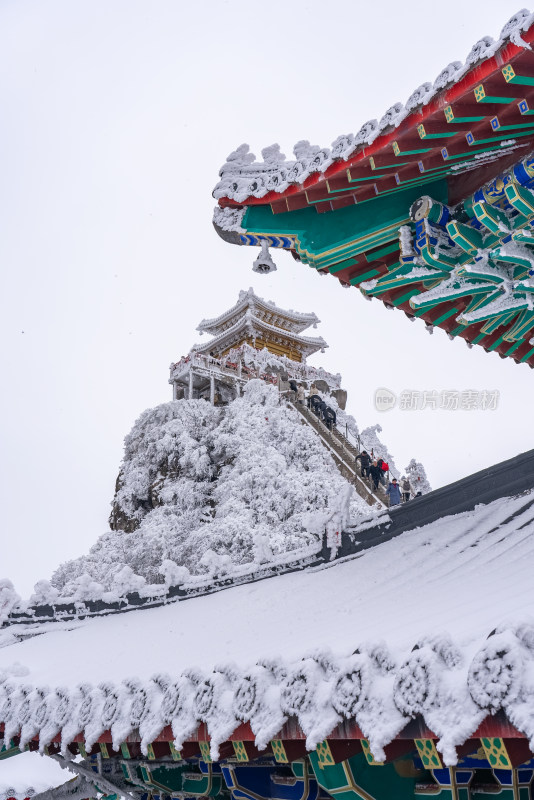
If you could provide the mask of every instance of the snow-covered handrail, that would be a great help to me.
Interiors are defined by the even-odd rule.
[[[252,378],[265,378],[268,368],[276,369],[278,373],[287,374],[289,379],[305,382],[310,385],[317,381],[323,381],[332,389],[340,389],[341,381],[341,374],[332,374],[320,367],[316,367],[294,361],[284,356],[278,356],[265,349],[259,350],[247,344],[232,349],[220,359],[208,354],[192,351],[170,367],[171,381],[179,377],[192,367],[196,367],[216,372],[223,372],[230,368],[230,374],[238,375],[245,380]]]
[[[352,476],[354,481],[363,488],[365,494],[373,498],[380,508],[386,506],[385,499],[380,499],[370,488],[357,473],[354,463],[351,458],[352,454],[343,442],[338,440],[338,445],[342,448],[344,455],[340,455],[332,446],[327,437],[329,430],[322,420],[318,417],[316,417],[319,427],[317,429],[312,426],[307,418],[306,413],[311,413],[302,406],[298,406],[289,396],[286,396],[287,402],[302,413],[302,418],[320,438],[323,443],[331,453],[333,457],[341,462],[343,466]],[[336,430],[340,430],[336,425]]]

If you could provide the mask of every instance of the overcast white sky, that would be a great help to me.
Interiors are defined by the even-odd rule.
[[[2,392],[0,398],[1,490],[0,576],[9,576],[25,595],[62,560],[82,554],[105,529],[125,437],[136,417],[146,408],[171,399],[167,367],[199,339],[195,329],[201,318],[216,316],[235,302],[239,289],[250,287],[282,306],[318,313],[329,350],[313,362],[343,373],[351,410],[361,427],[380,421],[384,438],[401,469],[413,455],[424,462],[435,487],[533,447],[530,419],[533,374],[528,368],[449,339],[440,331],[429,337],[420,321],[411,325],[401,313],[386,311],[379,301],[366,302],[357,290],[344,291],[333,278],[322,279],[281,251],[272,253],[280,269],[265,278],[250,271],[256,250],[226,245],[212,229],[213,189],[227,154],[245,140],[256,153],[276,140],[289,157],[294,143],[304,137],[322,146],[377,116],[454,60],[464,60],[473,43],[487,33],[497,38],[503,24],[518,10],[518,0],[454,0],[431,8],[427,2],[359,2],[200,0],[190,4],[171,0],[0,0],[0,259],[2,282],[0,319]],[[500,389],[500,407],[496,412],[396,411],[380,415],[373,408],[373,391],[381,385],[393,390]]]

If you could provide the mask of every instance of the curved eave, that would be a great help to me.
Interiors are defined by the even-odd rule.
[[[512,62],[524,60],[530,61],[530,74],[532,70],[532,52],[509,42],[499,49],[495,55],[476,64],[454,84],[433,97],[428,104],[418,108],[403,119],[396,128],[391,127],[381,134],[369,145],[361,146],[346,160],[337,160],[322,172],[314,172],[302,184],[296,183],[291,185],[282,192],[270,191],[262,197],[249,196],[245,199],[238,201],[230,197],[221,197],[217,203],[222,207],[232,207],[266,205],[272,204],[273,213],[283,213],[308,204],[308,199],[304,202],[306,192],[329,195],[328,183],[333,179],[341,177],[352,168],[357,168],[367,162],[370,157],[389,155],[394,162],[397,157],[399,162],[406,160],[401,150],[397,155],[393,150],[395,144],[399,142],[402,148],[402,138],[416,134],[420,145],[421,143],[417,133],[418,126],[431,120],[437,114],[443,119],[444,109],[461,101],[475,103],[475,98],[468,98],[469,93],[473,93],[476,87],[489,79],[498,77],[503,66]],[[240,243],[238,233],[221,230],[217,232],[228,241]],[[521,34],[527,44],[534,42],[534,25]],[[534,87],[520,86],[522,97]],[[420,160],[417,153],[416,157],[407,159],[414,165]],[[443,145],[443,140],[439,146],[435,145],[431,149],[438,153]],[[253,179],[253,173],[247,173]]]
[[[223,314],[216,318],[202,320],[197,327],[197,330],[213,335],[218,335],[225,330],[219,330],[221,325],[231,319],[234,315],[244,311],[250,307],[257,306],[269,313],[282,318],[292,324],[292,329],[287,329],[287,333],[299,333],[312,325],[316,324],[320,321],[314,313],[306,314],[283,309],[268,301],[249,291],[230,309]]]
[[[252,329],[261,330],[272,336],[282,336],[295,343],[302,353],[307,357],[320,350],[329,346],[321,337],[303,337],[289,331],[285,331],[269,324],[254,316],[248,318],[244,316],[235,325],[221,333],[221,334],[203,345],[198,344],[193,346],[192,351],[204,353],[209,352],[215,347],[224,346],[225,340],[229,340],[242,333],[246,332],[252,336]],[[234,345],[229,344],[230,347]]]

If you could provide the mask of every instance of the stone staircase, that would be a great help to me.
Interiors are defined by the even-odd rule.
[[[388,499],[384,488],[380,485],[377,492],[373,492],[371,480],[361,477],[359,465],[356,465],[355,459],[358,451],[338,429],[334,427],[332,431],[311,411],[306,406],[288,398],[288,402],[301,414],[302,422],[312,428],[319,437],[332,456],[341,474],[354,485],[357,493],[370,505],[388,506]]]

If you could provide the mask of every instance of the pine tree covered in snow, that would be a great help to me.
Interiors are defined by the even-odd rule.
[[[382,428],[378,423],[361,431],[361,443],[363,448],[376,459],[382,458],[389,466],[389,471],[392,477],[399,478],[399,472],[395,464],[393,456],[389,452],[386,446],[379,439],[378,434],[382,432]]]
[[[8,616],[12,609],[19,604],[21,598],[16,592],[12,583],[8,578],[0,579],[0,628],[3,622]]]
[[[112,530],[99,538],[88,554],[58,567],[51,581],[64,597],[97,592],[97,584],[114,593],[142,588],[143,582],[172,584],[175,575],[230,573],[235,565],[263,563],[278,555],[315,543],[348,485],[316,435],[307,426],[303,426],[296,411],[279,403],[278,389],[257,379],[249,382],[242,397],[235,399],[223,411],[202,400],[174,401],[143,412],[125,441],[125,453],[118,480],[110,521]],[[351,512],[368,513],[368,506],[359,499],[351,499]]]
[[[423,464],[412,458],[406,468],[406,475],[409,480],[415,494],[421,491],[421,494],[425,494],[433,490],[427,478]]]

